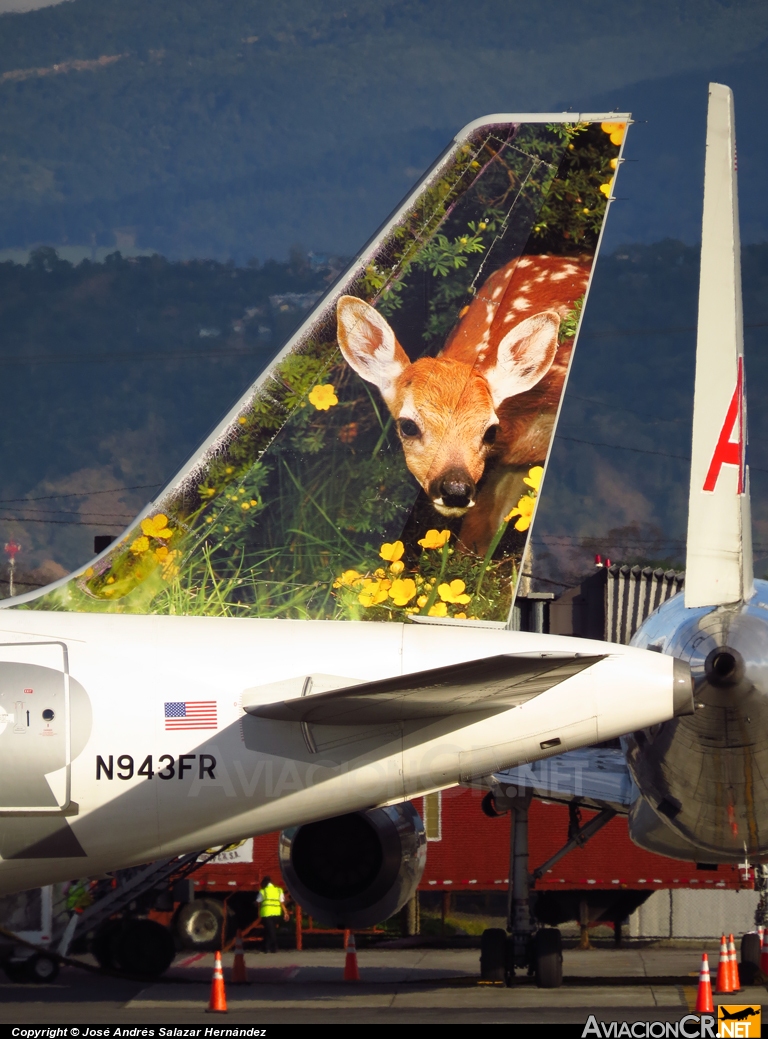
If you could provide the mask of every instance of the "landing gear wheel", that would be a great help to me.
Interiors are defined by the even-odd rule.
[[[212,899],[202,899],[183,905],[179,910],[174,921],[174,929],[180,944],[183,948],[199,951],[205,950],[214,951],[221,948],[224,914],[221,903]]]
[[[59,963],[54,959],[43,954],[36,954],[26,961],[26,967],[28,979],[34,983],[42,984],[53,982],[59,973]]]
[[[106,921],[100,926],[91,942],[90,950],[96,959],[100,967],[104,969],[115,969],[117,965],[116,960],[116,946],[123,924],[122,920],[113,919]]]
[[[562,984],[562,941],[560,931],[554,928],[544,928],[535,933],[533,940],[533,948],[536,983],[539,988],[559,988]]]
[[[480,960],[481,980],[492,982],[505,982],[507,933],[500,928],[485,929],[481,936],[481,953]]]
[[[120,968],[127,973],[148,977],[160,977],[168,968],[175,957],[175,946],[173,938],[167,929],[155,921],[147,919],[128,920],[120,933],[115,946],[115,957]]]
[[[751,932],[743,935],[741,942],[741,952],[740,979],[743,984],[752,984],[760,967],[761,951],[759,934]]]

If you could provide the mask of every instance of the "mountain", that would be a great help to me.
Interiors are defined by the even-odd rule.
[[[21,542],[20,569],[47,566],[47,576],[65,572],[89,559],[94,534],[117,534],[182,465],[229,406],[259,373],[334,275],[334,268],[295,252],[291,262],[238,267],[213,261],[169,261],[159,256],[124,258],[115,253],[103,263],[68,264],[43,247],[24,265],[0,263],[0,325],[5,329],[0,354],[4,382],[0,427],[5,459],[0,507],[0,542]],[[680,566],[684,560],[699,261],[697,248],[669,240],[654,244],[625,246],[599,258],[534,530],[536,575],[564,583],[585,570],[596,551],[617,560],[654,559]],[[762,404],[768,387],[768,244],[746,247],[743,262],[753,512],[759,575],[768,568],[768,409]]]
[[[700,249],[668,239],[657,244],[625,246],[599,258],[563,406],[534,532],[536,576],[569,584],[583,572],[596,552],[616,562],[650,561],[676,567],[684,566],[687,513]],[[749,459],[751,473],[756,572],[761,577],[768,571],[768,411],[765,405],[768,376],[768,243],[744,247],[742,261],[749,424]]]
[[[356,251],[464,123],[493,111],[632,110],[641,121],[628,137],[628,162],[623,174],[614,241],[657,240],[667,234],[693,242],[697,237],[707,78],[715,76],[736,84],[744,189],[754,200],[751,241],[768,236],[768,210],[761,184],[766,144],[759,133],[768,78],[768,10],[762,0],[626,0],[611,20],[567,0],[479,0],[470,7],[462,0],[332,0],[325,4],[296,0],[267,4],[251,0],[73,0],[47,9],[0,17],[0,88],[4,129],[0,160],[0,250],[25,250],[33,244],[157,252],[173,258],[212,257],[244,264],[250,256],[286,258],[291,244],[348,255]]]

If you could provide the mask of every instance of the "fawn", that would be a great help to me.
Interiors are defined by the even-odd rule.
[[[463,313],[438,357],[423,357],[411,363],[387,321],[374,308],[356,297],[342,296],[337,303],[338,341],[345,360],[360,377],[377,386],[395,421],[408,467],[440,514],[447,517],[464,516],[459,540],[465,549],[483,554],[502,520],[525,490],[522,480],[529,467],[545,462],[572,350],[572,340],[558,344],[561,321],[585,292],[592,259],[526,254],[492,273]]]

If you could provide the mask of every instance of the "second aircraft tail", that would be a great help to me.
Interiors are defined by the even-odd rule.
[[[698,324],[685,593],[685,607],[720,605],[749,599],[753,591],[753,577],[749,472],[746,456],[747,432],[735,134],[733,97],[730,88],[712,83],[709,91]]]

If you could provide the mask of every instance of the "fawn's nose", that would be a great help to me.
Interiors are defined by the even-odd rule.
[[[466,471],[458,469],[453,469],[444,473],[430,484],[430,495],[434,502],[440,502],[445,506],[451,508],[467,508],[472,502],[476,488],[474,482]]]

